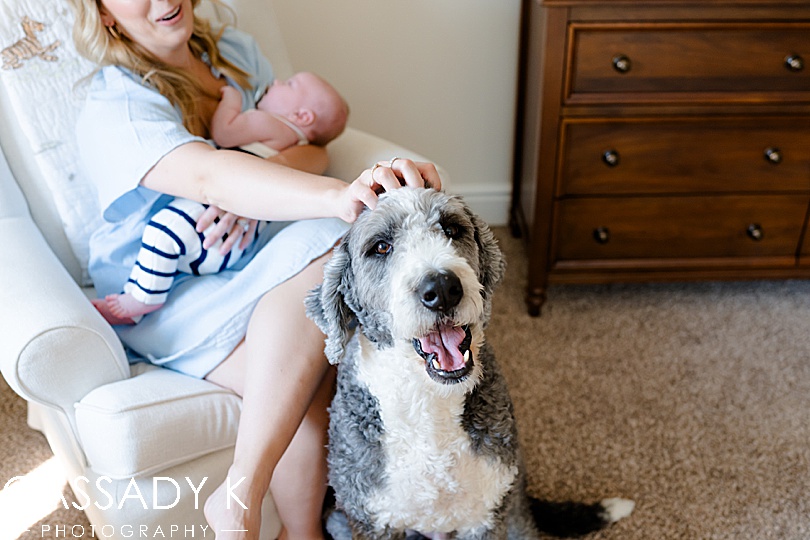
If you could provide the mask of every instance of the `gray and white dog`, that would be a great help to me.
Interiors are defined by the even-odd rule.
[[[435,538],[482,539],[538,539],[538,527],[561,535],[593,530],[630,514],[633,502],[611,498],[596,504],[567,506],[565,515],[548,523],[537,523],[540,514],[549,508],[528,498],[511,400],[492,351],[484,339],[494,287],[501,280],[505,267],[502,254],[489,228],[459,198],[435,190],[403,188],[381,195],[377,209],[361,214],[326,266],[324,282],[307,297],[307,313],[326,334],[326,355],[332,364],[339,364],[337,390],[330,410],[329,451],[329,481],[334,490],[337,508],[345,514],[345,531],[335,524],[328,529],[335,539],[402,539],[428,533]]]

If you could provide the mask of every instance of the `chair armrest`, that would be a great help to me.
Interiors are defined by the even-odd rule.
[[[394,157],[408,158],[417,161],[431,161],[431,160],[403,147],[384,139],[353,128],[346,128],[343,134],[327,145],[329,160],[329,166],[326,172],[327,175],[350,182],[357,178],[363,170],[370,167],[378,161],[387,161]],[[447,188],[448,176],[445,171],[437,165],[438,172],[442,180],[443,189]]]
[[[58,260],[27,213],[12,213],[0,218],[0,229],[5,233],[0,253],[0,357],[0,370],[11,388],[25,399],[63,410],[74,425],[74,404],[96,387],[129,377],[129,367],[123,348],[116,334],[92,306],[80,288]]]

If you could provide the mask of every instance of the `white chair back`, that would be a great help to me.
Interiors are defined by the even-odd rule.
[[[293,72],[292,68],[284,41],[284,37],[279,27],[271,0],[224,0],[237,12],[237,27],[252,35],[260,45],[261,49],[271,62],[277,78],[288,78]]]
[[[77,281],[82,281],[81,257],[71,244],[69,236],[76,237],[82,226],[63,199],[53,196],[54,189],[64,192],[82,184],[76,175],[76,159],[70,160],[74,138],[66,118],[73,116],[80,102],[70,87],[78,77],[68,73],[72,71],[87,71],[89,67],[82,67],[70,40],[70,22],[72,18],[68,5],[64,1],[32,0],[0,0],[0,147],[27,201],[32,216],[63,264]],[[47,162],[60,165],[49,169]],[[4,176],[0,182],[14,181]],[[77,193],[76,198],[84,197]]]

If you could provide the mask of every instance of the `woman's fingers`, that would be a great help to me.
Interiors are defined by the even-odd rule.
[[[223,242],[219,250],[220,254],[224,255],[228,253],[238,244],[240,249],[245,249],[254,238],[256,229],[258,224],[258,220],[234,216],[236,218],[231,228],[227,233],[227,237],[223,237]]]
[[[259,221],[253,219],[243,218],[229,212],[222,210],[218,206],[211,205],[203,212],[197,220],[196,231],[202,233],[214,225],[205,235],[203,249],[209,249],[219,241],[223,241],[219,251],[223,255],[229,252],[239,243],[240,250],[246,248],[254,236]]]
[[[226,235],[230,233],[234,228],[237,218],[237,216],[229,212],[223,212],[216,223],[211,230],[206,233],[204,242],[203,243],[203,248],[209,249]]]
[[[246,236],[250,226],[249,224],[249,220],[243,218],[239,218],[234,223],[231,229],[227,233],[227,237],[223,237],[223,242],[219,250],[220,254],[224,255],[230,252],[239,240],[243,240]]]
[[[241,218],[249,223],[246,231],[242,236],[241,241],[239,245],[240,249],[245,249],[250,243],[255,236],[258,224],[258,220],[253,219]],[[243,230],[244,228],[244,224],[242,224]],[[239,220],[236,222],[239,223]]]
[[[377,163],[371,168],[364,171],[348,188],[349,199],[344,211],[339,215],[348,222],[353,222],[362,211],[364,206],[373,210],[377,206],[378,195],[384,191],[392,191],[405,185],[415,188],[431,187],[437,189],[441,189],[441,180],[435,167],[432,163],[415,162],[409,159],[398,157],[386,162],[382,161]]]
[[[433,163],[415,162],[415,165],[424,182],[425,187],[429,187],[438,190],[442,189],[441,179],[435,166]]]
[[[421,175],[419,170],[416,165],[412,160],[403,158],[393,158],[389,163],[389,170],[396,173],[397,176],[405,181],[405,185],[414,188],[419,188],[426,187],[425,182]]]
[[[400,187],[402,184],[399,179],[403,180],[405,185],[414,188],[420,188],[425,187],[432,188],[437,190],[441,190],[441,180],[434,164],[425,162],[416,162],[406,158],[395,157],[388,162],[378,162],[378,166],[382,168],[386,167],[396,178],[396,183],[385,184],[386,191],[392,188]],[[385,175],[381,175],[381,178],[385,178],[389,175]]]
[[[377,204],[378,194],[381,190],[382,185],[375,180],[375,171],[373,168],[370,170],[366,170],[354,185],[353,198],[361,202],[373,210]]]
[[[371,170],[371,176],[373,181],[372,190],[376,186],[381,186],[386,191],[390,191],[402,187],[399,179],[394,172],[393,169],[378,162]]]
[[[226,213],[218,207],[210,204],[200,216],[197,220],[196,231],[199,233],[203,232],[221,216]]]

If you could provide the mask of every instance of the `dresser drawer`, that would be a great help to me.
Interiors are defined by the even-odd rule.
[[[561,172],[558,194],[626,194],[810,191],[810,118],[778,118],[720,119],[689,118],[676,120],[658,119],[565,120],[562,127]]]
[[[569,29],[569,46],[566,97],[575,100],[614,98],[618,101],[638,100],[634,93],[661,94],[660,99],[679,99],[672,94],[701,93],[727,93],[726,99],[744,101],[751,98],[746,93],[771,94],[774,100],[785,100],[779,92],[807,92],[810,87],[810,69],[802,65],[810,59],[810,24],[803,23],[660,23],[572,24]]]
[[[563,200],[557,203],[557,232],[553,249],[553,260],[576,260],[591,259],[795,256],[799,248],[799,241],[810,197],[794,195],[770,195],[766,196],[699,196],[677,197],[589,198]]]

